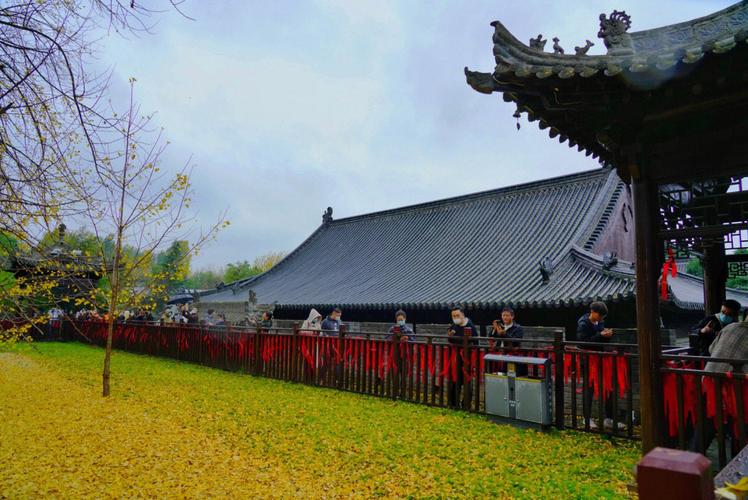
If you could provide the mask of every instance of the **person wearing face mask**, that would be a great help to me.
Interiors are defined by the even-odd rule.
[[[462,308],[458,306],[452,308],[451,313],[452,324],[448,330],[448,341],[452,344],[459,346],[463,346],[463,339],[466,335],[468,329],[472,338],[473,337],[472,343],[476,343],[479,332],[470,319],[466,317]],[[463,359],[461,355],[456,355],[455,360],[456,364],[457,380],[448,382],[448,403],[450,407],[457,407],[462,387],[464,382],[463,367]],[[467,383],[465,390],[471,393],[471,384]]]
[[[694,333],[698,334],[698,344],[697,342],[698,351],[697,355],[706,356],[710,355],[709,349],[719,332],[727,325],[737,321],[741,307],[740,303],[731,299],[723,301],[719,314],[707,316],[694,328]]]
[[[405,341],[413,340],[414,333],[411,327],[406,324],[406,313],[402,310],[398,310],[395,315],[395,324],[389,330],[387,335],[386,340],[391,340],[394,334],[399,332],[401,334],[401,338]]]
[[[331,335],[332,336],[337,336],[339,331],[342,324],[342,310],[336,307],[332,311],[328,316],[322,323],[321,327],[322,327],[323,332],[321,332],[321,336]]]
[[[452,324],[448,331],[448,339],[451,344],[462,345],[462,338],[466,329],[470,329],[471,333],[471,336],[476,337],[480,334],[470,319],[466,317],[462,308],[456,305],[451,311]]]

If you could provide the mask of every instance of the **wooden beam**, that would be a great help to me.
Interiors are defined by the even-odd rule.
[[[636,244],[636,300],[640,377],[640,402],[642,417],[642,449],[645,454],[663,442],[663,416],[660,366],[659,301],[657,279],[661,267],[657,257],[659,253],[657,247],[660,242],[656,236],[658,224],[657,201],[657,184],[644,177],[638,177],[632,181]],[[635,171],[639,169],[630,166],[628,171]]]

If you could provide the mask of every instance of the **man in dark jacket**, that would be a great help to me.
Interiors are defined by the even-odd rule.
[[[709,348],[714,341],[718,333],[726,326],[738,320],[741,307],[740,303],[731,299],[723,301],[719,314],[707,316],[692,330],[698,337],[697,345],[698,349],[697,355],[706,356],[710,355]]]
[[[521,325],[515,322],[515,311],[509,306],[503,308],[501,315],[501,320],[493,320],[492,331],[489,336],[489,345],[492,350],[496,340],[513,339],[519,339],[523,338],[524,333]],[[520,342],[502,342],[502,347],[511,347],[515,348],[520,346]]]
[[[577,341],[585,342],[604,343],[608,343],[613,335],[613,329],[605,328],[604,319],[608,313],[607,306],[602,302],[592,302],[590,305],[590,312],[585,314],[579,318],[577,326]]]
[[[448,331],[448,339],[451,344],[462,345],[462,339],[465,335],[465,331],[469,330],[472,337],[478,337],[479,333],[478,331],[470,319],[466,317],[462,308],[456,305],[451,311],[452,324]],[[477,342],[473,339],[473,343]]]
[[[473,338],[472,343],[476,344],[479,333],[470,319],[466,317],[462,308],[458,306],[452,308],[451,313],[452,324],[448,331],[448,341],[459,349],[463,344],[463,339],[468,333]],[[462,356],[458,353],[455,358],[457,376],[457,380],[448,382],[448,403],[450,407],[458,407],[458,401],[464,381],[463,366],[463,361]],[[464,389],[470,393],[472,384],[468,383]]]
[[[342,310],[336,307],[332,311],[323,321],[321,325],[322,331],[320,332],[320,336],[337,336],[339,331],[342,324]]]
[[[503,308],[500,320],[494,320],[492,326],[492,330],[489,336],[489,350],[495,350],[497,340],[501,348],[516,349],[522,347],[520,342],[505,341],[504,339],[519,339],[523,338],[524,332],[522,326],[515,322],[515,311],[509,306]],[[528,367],[524,364],[516,364],[515,371],[516,376],[523,377],[528,374]]]
[[[613,334],[613,330],[605,327],[604,320],[608,313],[607,306],[602,302],[591,302],[590,311],[579,318],[577,326],[577,341],[596,343],[609,343]],[[589,419],[589,425],[592,430],[597,430],[599,425],[596,419],[592,418],[592,402],[594,395],[594,387],[588,386],[583,394],[583,408],[585,419]],[[613,425],[613,398],[615,394],[604,400],[604,427],[609,430]],[[581,367],[585,384],[590,377],[590,370],[589,355],[581,355]],[[579,346],[583,349],[587,349],[591,351],[600,351],[604,348],[598,347]],[[599,387],[599,397],[604,397],[602,386],[602,381],[598,381]],[[618,430],[622,430],[626,427],[622,422],[618,422]]]

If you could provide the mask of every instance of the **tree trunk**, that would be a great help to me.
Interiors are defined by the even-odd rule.
[[[121,232],[118,238],[114,261],[114,267],[112,273],[112,277],[109,314],[103,373],[102,374],[102,394],[105,398],[110,395],[110,365],[113,337],[114,324],[116,319],[116,311],[118,306],[119,284],[119,263],[120,259],[119,255],[121,251]]]

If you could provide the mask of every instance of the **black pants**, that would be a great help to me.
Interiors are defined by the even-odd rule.
[[[580,362],[580,367],[582,371],[583,389],[583,414],[585,420],[599,417],[599,400],[594,401],[594,388],[589,384],[590,376],[590,370],[589,361],[587,356],[582,356]],[[609,398],[605,398],[602,380],[598,380],[598,398],[604,398],[604,413],[603,418],[613,418],[613,398],[617,396],[613,393]]]
[[[457,375],[455,383],[451,381],[451,374],[447,375],[450,381],[447,385],[448,389],[448,405],[451,407],[462,407],[461,391],[464,385],[464,388],[470,394],[472,385],[470,382],[464,384],[463,363],[462,357],[458,354],[456,357],[456,367]]]

